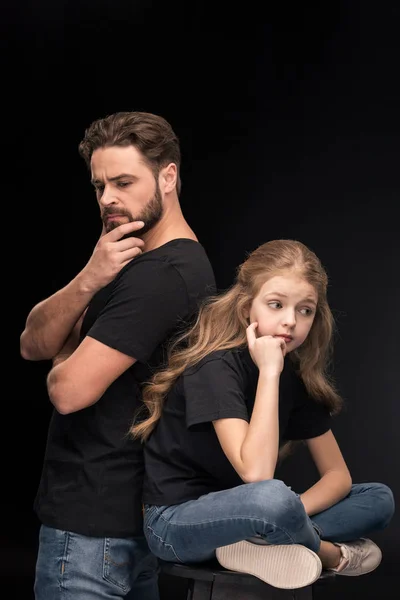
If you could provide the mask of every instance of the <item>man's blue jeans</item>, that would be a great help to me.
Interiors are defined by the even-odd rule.
[[[40,530],[38,555],[36,567],[36,577],[34,586],[35,600],[116,600],[117,598],[129,600],[159,600],[158,581],[158,560],[150,552],[144,537],[133,537],[125,539],[88,537],[47,527],[42,525]]]
[[[373,483],[353,485],[350,494],[335,505],[318,514],[308,517],[299,496],[279,480],[267,480],[259,482],[241,485],[231,489],[204,495],[198,499],[171,506],[145,506],[144,530],[150,548],[155,555],[166,561],[189,563],[214,559],[216,548],[254,537],[260,537],[271,544],[301,544],[318,553],[321,539],[336,542],[350,541],[386,527],[394,514],[394,499],[391,490],[383,484]]]

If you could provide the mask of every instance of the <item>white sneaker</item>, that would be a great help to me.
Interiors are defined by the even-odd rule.
[[[335,571],[338,575],[353,576],[357,576],[368,573],[376,569],[379,565],[382,559],[382,552],[376,544],[370,540],[365,538],[361,538],[353,542],[341,543],[334,543],[341,549],[342,558],[337,568],[329,570]]]
[[[216,549],[216,555],[218,562],[226,569],[250,574],[262,580],[273,587],[284,589],[296,589],[310,585],[318,579],[322,570],[322,564],[317,554],[304,546],[295,544],[285,545],[277,545],[253,543],[245,540]]]

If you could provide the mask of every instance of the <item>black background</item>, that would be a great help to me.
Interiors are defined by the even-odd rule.
[[[398,374],[400,233],[397,212],[400,197],[399,156],[399,37],[400,11],[398,2],[289,2],[237,4],[225,2],[140,2],[93,0],[54,2],[38,0],[2,6],[3,90],[3,132],[9,127],[11,135],[3,137],[3,214],[4,248],[3,314],[5,341],[10,331],[8,321],[13,313],[11,343],[3,345],[3,368],[1,572],[8,599],[30,600],[38,524],[31,508],[41,468],[50,408],[45,389],[46,363],[27,363],[19,357],[19,337],[31,306],[66,283],[85,264],[100,233],[98,211],[85,166],[76,149],[90,121],[118,110],[142,110],[161,114],[171,122],[181,141],[183,158],[181,203],[185,215],[208,251],[221,289],[227,288],[246,253],[267,240],[281,237],[300,239],[318,253],[330,276],[329,298],[338,326],[335,349],[335,376],[347,404],[334,429],[355,482],[381,481],[392,487],[396,500],[400,493],[399,397],[400,379]],[[383,548],[384,559],[378,571],[360,578],[340,578],[332,592],[324,592],[324,598],[389,598],[389,587],[394,587],[400,559],[398,513],[388,529],[373,537]],[[307,455],[300,451],[282,468],[288,484],[300,491],[315,477]],[[161,583],[163,597],[185,598],[177,583],[164,579]]]

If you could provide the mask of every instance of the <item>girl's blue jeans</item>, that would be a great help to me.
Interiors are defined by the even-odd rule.
[[[151,551],[158,557],[166,561],[187,563],[205,561],[214,558],[216,548],[254,537],[260,537],[270,544],[301,544],[318,553],[321,540],[344,542],[362,537],[386,527],[394,514],[394,500],[392,492],[386,485],[378,483],[353,484],[350,493],[335,505],[310,518],[306,513],[300,497],[281,481],[274,479],[241,485],[230,489],[207,494],[195,500],[172,506],[145,505],[144,531]]]

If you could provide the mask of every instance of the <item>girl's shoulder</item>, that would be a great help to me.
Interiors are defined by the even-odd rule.
[[[240,347],[235,348],[212,351],[204,357],[198,362],[187,370],[187,374],[193,374],[207,365],[207,370],[212,369],[222,369],[229,367],[239,373],[243,373],[249,370],[249,365],[251,369],[251,363],[255,367],[254,363],[252,361],[248,350]]]

